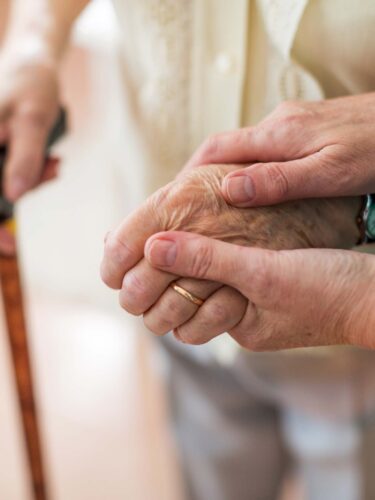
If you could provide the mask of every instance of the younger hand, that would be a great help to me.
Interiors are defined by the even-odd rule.
[[[240,345],[251,350],[276,350],[297,347],[319,346],[337,344],[350,344],[375,348],[375,258],[369,255],[339,250],[303,250],[273,251],[239,246],[188,233],[166,232],[152,236],[147,242],[145,249],[146,260],[155,268],[184,277],[219,281],[238,291],[246,301],[246,310],[241,320],[228,332]],[[200,308],[197,316],[210,308],[210,297]]]
[[[193,157],[186,168],[195,167],[209,163],[242,163],[243,167],[236,172],[230,173],[223,182],[223,195],[228,202],[238,207],[267,206],[290,200],[323,197],[350,196],[375,192],[375,93],[371,93],[316,102],[285,102],[279,105],[273,113],[256,126],[219,134],[206,141]]]

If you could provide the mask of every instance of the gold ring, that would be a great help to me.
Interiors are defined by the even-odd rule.
[[[195,305],[199,306],[198,307],[202,306],[205,301],[202,299],[194,295],[180,286],[175,282],[171,284],[171,286],[175,292],[176,292],[183,297]]]

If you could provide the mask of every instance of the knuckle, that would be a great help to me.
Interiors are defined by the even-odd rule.
[[[113,290],[119,290],[121,287],[118,282],[105,264],[102,264],[100,271],[100,277],[104,284]]]
[[[282,118],[287,118],[285,119],[301,117],[301,115],[309,114],[308,109],[308,104],[297,100],[287,100],[278,104],[275,109],[273,115]]]
[[[212,135],[206,139],[201,147],[201,152],[200,157],[205,158],[208,162],[210,157],[215,156],[219,149],[220,141],[220,134],[216,134]]]
[[[363,167],[358,160],[359,155],[352,156],[345,151],[340,154],[327,154],[325,160],[324,167],[324,172],[327,178],[327,182],[330,182],[336,191],[337,195],[341,195],[342,191],[346,191],[352,187],[355,179],[361,176],[363,169]]]
[[[271,251],[262,250],[262,256],[259,255],[256,265],[256,272],[252,273],[251,280],[251,288],[254,296],[255,302],[266,302],[274,291],[279,289],[279,278],[273,270],[275,267],[272,263],[272,259],[275,259],[277,254]]]
[[[173,181],[156,192],[147,200],[146,204],[148,213],[157,221],[160,228],[160,230],[167,230],[171,224],[171,219],[177,218],[178,211],[176,209],[180,202],[183,195],[183,183],[179,181]]]
[[[146,314],[143,316],[143,320],[145,327],[157,336],[161,336],[166,334],[172,329],[170,325],[163,319],[157,314]]]
[[[154,333],[158,335],[163,335],[185,322],[191,316],[191,305],[186,301],[173,294],[173,295],[167,292],[163,297],[160,303],[149,313],[144,316],[145,325]]]
[[[212,250],[210,246],[206,245],[200,245],[191,257],[190,270],[193,277],[198,278],[204,279],[207,275],[212,263]]]
[[[273,279],[271,275],[267,269],[261,267],[252,277],[252,287],[258,298],[258,299],[263,297],[267,295],[273,286]]]
[[[103,260],[100,267],[100,277],[104,284],[111,288],[111,280],[108,271],[107,267],[107,263]]]
[[[119,295],[119,303],[122,309],[123,309],[130,314],[135,316],[139,316],[143,312],[138,312],[137,308],[133,306],[135,305],[129,300],[128,294],[121,291]]]
[[[240,135],[239,139],[241,142],[241,138],[242,142],[251,146],[256,139],[257,135],[263,136],[267,138],[267,131],[263,124],[259,124],[256,126],[243,128],[241,131],[242,138]]]
[[[221,326],[225,329],[226,325],[228,325],[232,318],[231,312],[228,308],[225,303],[221,302],[207,302],[205,309],[205,316],[204,323],[208,325],[216,325]]]
[[[256,352],[262,352],[267,350],[267,340],[260,330],[256,328],[248,328],[240,327],[242,328],[237,328],[230,332],[233,337],[241,347],[249,351]]]
[[[100,270],[100,275],[102,280],[105,285],[112,289],[117,290],[121,288],[121,284],[119,282],[113,274],[110,264],[104,260],[103,261]]]
[[[109,278],[107,271],[105,262],[103,261],[100,265],[100,278],[103,282],[105,285],[110,286],[109,282],[108,284]]]
[[[120,276],[122,267],[125,265],[127,258],[131,252],[125,243],[122,242],[111,234],[107,238],[104,247],[104,255],[101,267],[101,280],[109,287],[115,289],[121,289],[122,276]]]
[[[268,123],[279,129],[280,133],[285,135],[288,131],[290,133],[297,130],[300,131],[301,123],[303,121],[308,117],[312,116],[312,114],[306,106],[306,104],[296,101],[284,101],[278,105],[270,116]]]
[[[277,132],[277,137],[284,138],[290,138],[292,134],[295,134],[298,130],[300,133],[301,119],[301,114],[290,113],[278,117],[273,124],[274,128]]]
[[[235,132],[228,132],[225,136],[227,145],[229,146],[234,153],[238,149],[242,149],[249,150],[254,142],[254,140],[258,134],[264,134],[264,130],[263,125],[260,124],[255,127],[244,127],[234,131]]]
[[[169,329],[173,328],[180,325],[182,323],[189,317],[192,306],[189,302],[182,298],[174,294],[172,295],[166,294],[166,296],[164,299],[162,315]]]
[[[50,115],[48,111],[40,106],[36,105],[32,105],[28,104],[30,105],[21,106],[17,113],[18,117],[31,123],[34,127],[42,129],[48,128],[50,124]]]
[[[166,203],[170,198],[172,191],[173,182],[157,190],[145,203],[150,205],[150,209],[155,209],[155,210]]]
[[[128,256],[131,255],[132,252],[125,242],[122,241],[112,233],[107,237],[104,247],[104,251],[105,257],[108,261],[118,265],[123,264]]]
[[[178,297],[179,296],[172,295],[174,296],[170,295],[165,297],[165,300],[163,306],[164,313],[166,318],[168,318],[171,320],[176,320],[181,314],[184,310],[185,309],[182,304]],[[188,301],[183,302],[184,306],[186,302],[186,306]]]
[[[138,315],[143,314],[146,308],[145,304],[148,296],[148,288],[145,282],[140,278],[136,272],[129,271],[124,277],[122,289],[120,295],[120,306],[130,313],[134,315]]]
[[[290,191],[290,182],[288,177],[284,171],[283,166],[277,163],[272,163],[265,166],[265,170],[267,179],[266,182],[266,186],[271,189],[273,194],[276,199],[283,199],[287,197]]]

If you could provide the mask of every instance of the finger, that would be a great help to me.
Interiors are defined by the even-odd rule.
[[[15,201],[27,191],[35,186],[39,181],[44,163],[45,146],[48,136],[50,123],[43,117],[37,115],[33,112],[27,111],[17,113],[13,119],[10,130],[10,136],[9,153],[5,168],[4,188],[6,196],[12,201]]]
[[[1,122],[0,120],[0,146],[3,145],[4,145],[8,142],[9,138],[9,130],[8,126],[5,122]]]
[[[61,162],[60,158],[50,157],[49,157],[46,162],[44,167],[40,181],[41,184],[55,179],[59,174],[61,163]]]
[[[0,254],[2,255],[11,256],[15,254],[16,250],[16,243],[14,235],[8,228],[1,224],[0,229]]]
[[[276,258],[279,252],[255,248],[247,248],[223,242],[202,236],[184,232],[174,232],[170,231],[153,235],[147,242],[145,246],[145,256],[152,266],[182,276],[215,281],[223,283],[236,288],[243,293],[251,291],[254,283],[258,283],[261,275],[263,281],[267,282],[274,271],[278,271],[279,263]]]
[[[245,128],[239,130],[224,132],[212,136],[205,141],[197,150],[185,167],[184,170],[207,164],[222,163],[241,163],[261,160],[259,156],[263,154],[259,145],[266,139],[261,134],[257,134],[255,128]]]
[[[246,311],[241,319],[234,327],[228,328],[228,332],[233,339],[242,347],[249,350],[259,350],[260,344],[260,338],[263,337],[261,330],[262,320],[261,315],[256,307],[252,302],[248,302]],[[270,335],[272,331],[268,331],[267,334]]]
[[[205,343],[219,335],[230,330],[241,321],[246,311],[248,300],[235,289],[226,286],[221,288],[207,299],[194,316],[188,321],[177,328],[177,335],[183,342],[196,345]]]
[[[286,151],[288,154],[288,161],[298,156],[297,149],[288,148],[290,151],[286,148],[285,140],[281,140],[285,134],[284,129],[279,127],[271,127],[267,124],[260,124],[255,127],[249,127],[221,133],[215,135],[206,140],[193,156],[184,169],[184,170],[202,165],[213,164],[218,163],[223,164],[228,163],[235,164],[261,162],[279,161],[285,159]]]
[[[161,230],[161,225],[155,211],[150,203],[146,202],[131,214],[126,219],[117,229],[113,231],[107,236],[104,248],[104,254],[101,266],[101,277],[105,284],[111,288],[116,289],[120,289],[126,272],[136,265],[142,258],[144,253],[144,245],[148,237]]]
[[[166,290],[171,283],[177,279],[176,275],[153,268],[144,258],[138,264],[125,274],[122,285],[119,297],[120,305],[128,312],[134,315],[138,315],[142,314],[152,306]]]
[[[288,162],[258,163],[231,173],[226,176],[222,184],[222,193],[227,202],[238,207],[265,206],[276,204],[290,200],[320,197],[329,197],[356,194],[357,186],[353,182],[349,183],[350,173],[349,168],[346,176],[342,175],[342,165],[336,168],[332,161],[327,161],[328,155],[332,154],[330,148],[326,148],[321,151],[307,157]]]
[[[150,310],[144,315],[144,322],[148,329],[157,335],[163,335],[183,324],[195,315],[199,311],[199,307],[177,293],[173,288],[169,287]],[[222,285],[218,283],[202,280],[180,279],[177,284],[195,296],[204,300],[221,287]]]

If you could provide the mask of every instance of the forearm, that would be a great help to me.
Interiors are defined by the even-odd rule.
[[[4,51],[10,54],[15,51],[22,51],[26,59],[33,58],[41,59],[52,62],[57,62],[63,53],[68,40],[72,25],[77,17],[83,9],[89,2],[89,0],[26,0],[12,0],[11,5],[10,18],[4,44]]]

